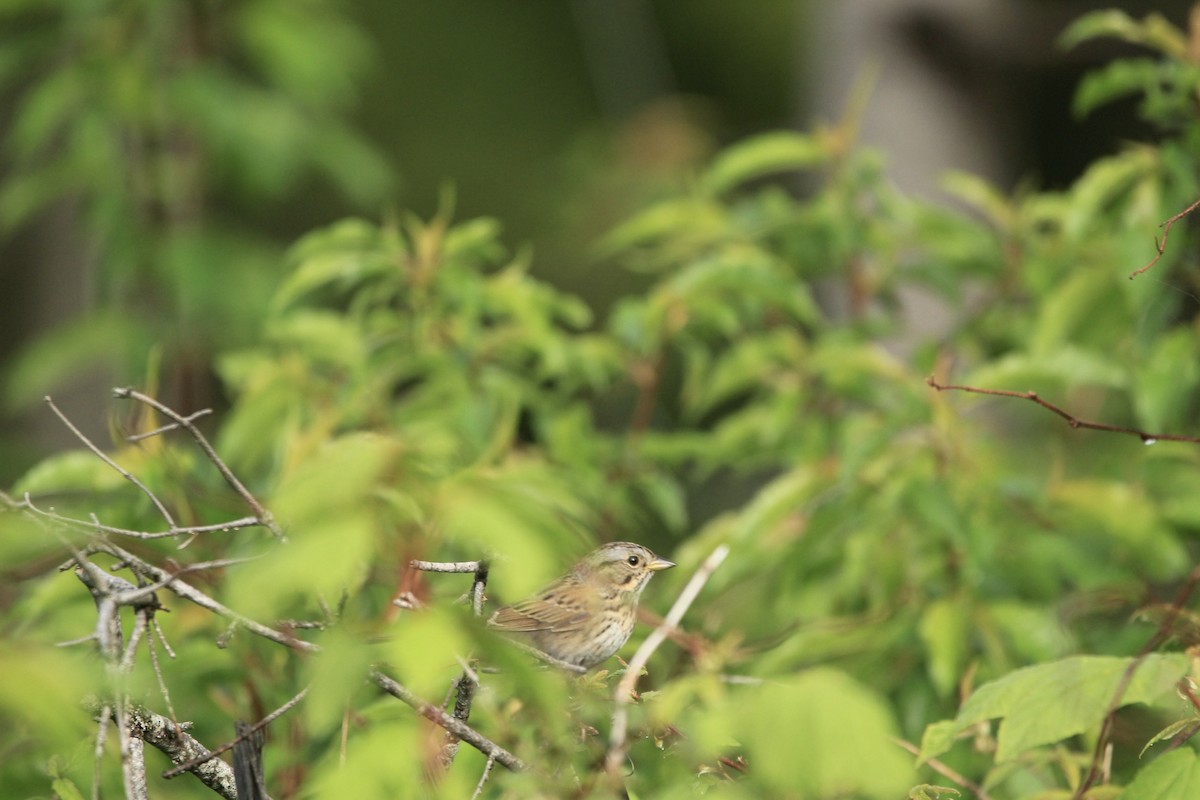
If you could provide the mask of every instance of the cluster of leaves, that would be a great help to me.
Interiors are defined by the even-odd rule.
[[[344,221],[300,240],[254,346],[226,352],[216,366],[233,400],[216,448],[265,500],[291,539],[283,546],[251,533],[197,538],[188,559],[268,553],[211,578],[213,594],[260,620],[310,618],[331,607],[321,655],[298,660],[265,643],[235,639],[224,652],[210,647],[217,624],[183,609],[168,622],[187,674],[168,678],[176,706],[214,741],[250,701],[270,709],[311,681],[312,695],[268,747],[269,784],[340,796],[401,794],[432,769],[429,726],[361,681],[370,664],[383,663],[423,697],[439,698],[467,651],[502,669],[484,677],[470,722],[533,764],[531,772],[491,777],[492,796],[564,796],[593,786],[612,704],[606,671],[579,681],[539,669],[497,643],[454,598],[464,589],[450,576],[414,577],[409,559],[492,559],[491,595],[509,601],[534,589],[598,539],[635,538],[681,564],[652,583],[644,603],[660,610],[718,543],[732,546],[677,638],[656,654],[633,720],[631,796],[690,796],[719,784],[727,796],[894,797],[934,775],[892,740],[922,741],[922,758],[939,758],[998,798],[1069,795],[1084,779],[1100,727],[1126,674],[1133,675],[1120,701],[1151,706],[1127,719],[1132,741],[1118,741],[1109,784],[1091,796],[1129,785],[1126,798],[1164,797],[1171,779],[1196,773],[1191,750],[1139,763],[1141,747],[1184,710],[1168,691],[1190,668],[1185,654],[1158,652],[1130,672],[1130,658],[1156,631],[1129,612],[1162,599],[1189,571],[1200,521],[1196,449],[1070,429],[1029,404],[987,404],[930,391],[925,375],[952,368],[967,384],[1037,390],[1084,414],[1151,431],[1196,429],[1197,332],[1184,233],[1146,279],[1125,280],[1152,250],[1150,231],[1197,194],[1196,115],[1151,102],[1144,111],[1169,128],[1169,138],[1098,161],[1067,191],[1002,193],[967,175],[946,182],[966,212],[918,203],[889,187],[878,155],[854,149],[851,122],[809,134],[778,133],[726,150],[685,190],[619,226],[599,246],[597,269],[649,271],[654,284],[597,322],[585,303],[529,276],[525,254],[510,259],[490,219],[452,224],[449,199],[434,220]],[[35,578],[7,609],[21,663],[49,665],[28,682],[87,684],[85,661],[44,647],[88,628],[89,600],[70,579]],[[179,444],[124,449],[117,457],[198,523],[230,518],[230,505],[211,470]],[[1161,48],[1152,86],[1113,66],[1085,85],[1088,106],[1134,89],[1148,93],[1197,70],[1164,23],[1109,14],[1084,18],[1067,39],[1114,34]],[[83,507],[132,527],[153,525],[153,508],[132,501],[99,461],[72,453],[47,461],[15,487],[15,494],[90,490]],[[75,722],[9,686],[0,696],[41,759],[82,742]],[[908,306],[919,293],[940,299],[946,319],[915,348],[902,342]],[[17,564],[58,549],[20,516],[0,515]],[[469,794],[484,762],[466,751],[432,791]],[[790,192],[764,179],[783,170],[803,173],[807,189]],[[83,756],[50,769],[82,784],[90,767]],[[389,600],[412,591],[426,610],[397,612]],[[167,543],[141,543],[147,558],[180,557]]]

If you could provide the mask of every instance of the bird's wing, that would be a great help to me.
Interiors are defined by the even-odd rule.
[[[517,632],[549,631],[562,632],[577,630],[583,627],[588,618],[586,610],[575,604],[564,604],[552,593],[548,593],[498,609],[489,620],[489,624],[498,629]]]

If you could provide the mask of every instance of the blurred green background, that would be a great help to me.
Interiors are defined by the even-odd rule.
[[[720,146],[757,131],[830,122],[853,108],[853,86],[865,86],[864,140],[882,145],[900,179],[926,189],[948,167],[973,169],[1006,186],[1026,177],[1050,187],[1064,185],[1093,157],[1138,129],[1126,106],[1102,110],[1082,124],[1064,111],[1080,72],[1113,54],[1102,48],[1066,55],[1052,41],[1080,4],[1059,2],[923,4],[762,0],[749,5],[703,0],[582,0],[558,3],[486,2],[87,2],[13,2],[0,8],[6,33],[0,40],[0,280],[0,379],[0,483],[8,483],[40,456],[69,442],[37,402],[51,390],[87,431],[100,434],[107,424],[94,399],[111,384],[142,380],[191,407],[222,402],[206,367],[210,353],[246,342],[281,270],[281,250],[301,233],[353,213],[375,220],[401,209],[432,215],[443,187],[454,186],[458,216],[490,215],[502,220],[511,247],[532,246],[534,273],[582,296],[602,314],[617,296],[638,291],[641,278],[595,258],[596,238],[633,211],[684,186],[696,167]]]
[[[1031,403],[934,392],[926,375],[1018,391],[1033,387],[1080,415],[1150,432],[1195,431],[1199,380],[1198,271],[1186,224],[1152,274],[1127,280],[1151,256],[1156,226],[1197,197],[1200,72],[1185,4],[1163,6],[1173,19],[1096,13],[1065,2],[476,2],[25,0],[0,4],[1,241],[0,483],[19,510],[0,514],[4,666],[26,677],[0,686],[0,793],[92,782],[87,721],[62,709],[104,677],[90,648],[58,649],[96,625],[93,599],[59,565],[84,546],[108,569],[130,564],[89,521],[157,532],[167,516],[73,438],[40,401],[46,393],[184,522],[213,528],[193,541],[177,530],[129,545],[145,561],[169,566],[255,556],[195,577],[214,598],[258,620],[319,620],[302,633],[324,651],[298,658],[240,632],[225,650],[226,622],[172,595],[165,624],[184,657],[163,670],[180,712],[205,742],[221,742],[237,718],[257,718],[312,682],[313,697],[274,729],[268,764],[277,796],[343,796],[351,774],[367,797],[423,779],[417,739],[431,730],[362,681],[367,665],[385,663],[424,697],[441,696],[467,650],[503,667],[478,696],[472,723],[553,770],[495,777],[489,797],[565,796],[594,775],[611,712],[612,672],[570,683],[504,648],[459,604],[459,579],[415,575],[410,558],[495,559],[490,604],[531,592],[600,540],[633,537],[680,563],[652,584],[644,608],[661,613],[714,546],[732,548],[675,639],[657,652],[634,715],[633,794],[683,797],[717,784],[736,796],[891,797],[932,775],[895,746],[896,735],[1011,798],[1064,796],[1077,785],[1119,676],[1196,563],[1200,459],[1194,446],[1073,429]],[[131,383],[185,412],[204,407],[215,447],[288,532],[286,545],[260,529],[220,530],[246,510],[186,436],[121,440],[158,423],[107,390]],[[1175,761],[1137,761],[1142,744],[1190,710],[1171,693],[1196,634],[1179,624],[1132,696],[1155,705],[1118,746],[1113,783],[1128,784]],[[483,765],[470,752],[439,791],[464,797]],[[979,721],[1037,719],[996,748]],[[391,601],[410,592],[433,610],[402,614]],[[117,761],[105,757],[99,784],[117,793]],[[77,539],[47,521],[50,510],[76,518]],[[184,780],[173,797],[205,794]],[[149,681],[138,700],[160,707]]]

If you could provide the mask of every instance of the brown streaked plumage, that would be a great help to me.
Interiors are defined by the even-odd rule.
[[[557,659],[589,670],[608,659],[624,645],[632,633],[639,596],[654,573],[675,566],[673,562],[660,558],[643,546],[628,542],[617,542],[604,545],[587,555],[566,574],[529,598],[497,610],[487,623],[496,629],[517,635],[536,648]]]

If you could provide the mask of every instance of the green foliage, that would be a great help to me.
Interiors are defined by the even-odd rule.
[[[978,689],[961,708],[953,722],[935,724],[926,729],[920,757],[923,761],[941,755],[968,729],[990,719],[1002,719],[997,735],[996,760],[1003,761],[1014,759],[1030,749],[1098,728],[1127,672],[1132,676],[1121,695],[1121,703],[1151,703],[1171,690],[1189,668],[1189,659],[1181,654],[1150,655],[1135,666],[1131,659],[1107,657],[1079,656],[1017,670]]]
[[[281,245],[262,232],[264,216],[257,210],[305,187],[330,185],[354,207],[375,208],[389,189],[389,171],[382,158],[344,121],[354,104],[356,83],[370,62],[370,43],[335,1],[295,3],[260,0],[231,4],[51,0],[41,4],[7,3],[0,10],[0,22],[13,34],[0,43],[0,88],[18,96],[3,149],[6,179],[0,189],[0,235],[11,235],[56,203],[69,200],[76,243],[96,264],[91,314],[24,353],[7,376],[7,402],[18,406],[57,387],[100,358],[117,374],[128,376],[142,370],[152,348],[206,363],[214,351],[255,338],[255,319],[277,277]]]
[[[1200,769],[1195,752],[1190,750],[1178,750],[1166,754],[1155,760],[1139,773],[1122,795],[1125,800],[1165,800],[1191,796],[1200,789]]]
[[[1139,437],[1075,429],[1031,402],[934,392],[924,378],[952,367],[956,383],[1037,394],[1076,415],[1151,434],[1196,431],[1197,332],[1187,231],[1179,228],[1151,277],[1126,278],[1152,256],[1156,227],[1197,193],[1193,104],[1153,101],[1142,109],[1172,135],[1097,161],[1067,190],[1006,193],[970,175],[946,179],[967,212],[914,201],[888,184],[879,155],[852,148],[852,122],[812,135],[772,134],[735,145],[684,189],[619,224],[596,248],[597,269],[642,271],[651,284],[598,320],[586,302],[531,276],[528,253],[510,254],[493,219],[455,221],[449,194],[435,218],[351,219],[311,232],[294,245],[255,335],[215,359],[232,407],[214,424],[216,449],[285,529],[286,543],[250,529],[200,535],[181,552],[170,539],[137,542],[139,557],[168,564],[257,555],[193,577],[220,602],[261,621],[316,620],[323,628],[293,631],[324,650],[300,657],[237,629],[223,651],[211,646],[227,625],[161,589],[171,615],[160,615],[183,665],[165,669],[174,704],[210,744],[227,738],[231,720],[278,705],[311,683],[311,695],[267,747],[268,782],[321,796],[470,795],[484,760],[465,746],[448,774],[433,780],[443,735],[364,681],[372,664],[436,703],[470,656],[486,667],[470,724],[535,767],[522,775],[495,769],[485,797],[555,797],[602,792],[615,674],[604,669],[580,678],[538,668],[458,603],[470,576],[412,573],[409,559],[490,561],[489,603],[519,599],[600,540],[635,539],[680,563],[652,583],[642,602],[661,613],[715,546],[732,548],[683,622],[686,635],[656,651],[631,712],[629,796],[880,797],[954,795],[927,761],[935,757],[1001,799],[1064,796],[1080,786],[1111,705],[1154,718],[1115,744],[1110,783],[1088,796],[1173,797],[1193,778],[1193,752],[1180,748],[1142,763],[1194,717],[1163,699],[1191,667],[1185,607],[1161,646],[1125,675],[1164,611],[1130,618],[1149,599],[1171,598],[1196,559],[1198,455],[1192,444],[1143,444]],[[81,453],[41,463],[13,491],[109,525],[154,530],[163,526],[146,497]],[[218,524],[244,513],[212,466],[181,441],[150,439],[115,454],[188,524]],[[1186,56],[1166,23],[1111,14],[1085,17],[1066,40],[1115,34],[1159,50],[1156,78],[1127,63],[1080,88],[1086,109],[1127,92],[1192,93]],[[8,624],[37,639],[28,663],[55,665],[43,645],[95,629],[92,600],[67,576],[30,579],[14,589]],[[41,778],[21,771],[20,787],[86,786],[91,766],[50,761],[87,743],[72,721],[36,739]],[[310,29],[247,15],[264,75],[304,75],[291,49]],[[52,544],[2,545],[25,565],[69,557],[42,516],[4,512],[0,531]],[[911,346],[900,339],[914,292],[944,304],[942,326]],[[806,192],[789,192],[764,180],[777,171],[804,170]],[[304,102],[327,101],[337,85],[295,85]],[[280,177],[269,159],[245,179],[270,189]],[[923,741],[918,765],[893,740]],[[397,610],[395,597],[415,598],[423,609]],[[26,719],[36,713],[11,700],[5,710]]]

